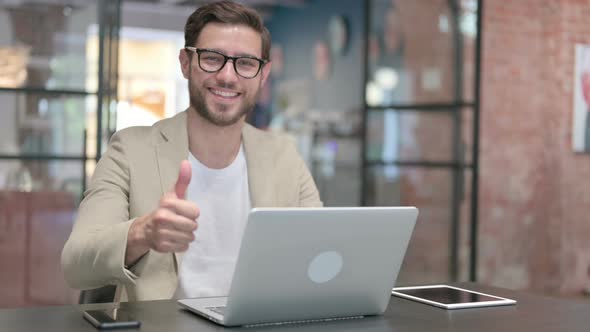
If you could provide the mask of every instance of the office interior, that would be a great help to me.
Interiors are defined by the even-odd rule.
[[[583,74],[590,71],[590,26],[583,21],[590,13],[590,5],[581,1],[531,0],[243,0],[260,11],[272,36],[272,73],[247,121],[258,128],[286,133],[293,138],[312,173],[325,206],[417,206],[421,212],[397,282],[401,286],[466,281],[562,297],[584,298],[590,288],[590,185],[590,146],[586,138],[588,110]],[[60,254],[75,219],[77,206],[112,133],[133,125],[148,125],[186,109],[188,102],[187,84],[180,72],[177,57],[183,42],[183,26],[189,14],[205,0],[1,0],[0,5],[0,308],[78,303],[79,292],[66,286],[60,267]]]

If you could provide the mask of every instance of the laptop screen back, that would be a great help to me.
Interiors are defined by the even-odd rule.
[[[224,318],[226,325],[238,325],[270,322],[381,314],[386,308],[410,239],[418,213],[415,207],[380,207],[376,208],[331,208],[281,209],[255,209],[250,213],[231,286]]]

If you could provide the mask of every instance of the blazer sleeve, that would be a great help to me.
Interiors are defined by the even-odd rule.
[[[81,289],[90,289],[112,284],[133,284],[136,276],[124,267],[124,260],[129,228],[134,219],[129,220],[129,191],[130,175],[128,162],[125,156],[125,144],[118,132],[112,138],[108,149],[98,163],[89,186],[80,205],[77,217],[70,235],[62,251],[61,262],[66,281],[71,287]]]
[[[297,152],[297,160],[299,171],[299,207],[323,207],[323,203],[320,199],[319,192],[314,181],[312,176],[307,166],[299,154]]]

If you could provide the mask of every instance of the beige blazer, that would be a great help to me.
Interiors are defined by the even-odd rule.
[[[71,234],[62,252],[61,262],[65,277],[70,286],[80,289],[90,289],[112,284],[118,286],[118,300],[150,300],[171,298],[176,290],[178,278],[177,273],[182,260],[182,254],[167,254],[150,251],[130,269],[124,268],[124,260],[128,229],[135,218],[152,212],[157,206],[162,195],[172,189],[177,178],[180,162],[188,157],[187,111],[168,119],[162,120],[150,127],[134,127],[122,130],[113,135],[108,148],[97,166],[79,209],[79,213]],[[283,135],[261,131],[245,124],[242,134],[244,149],[247,163],[250,194],[253,207],[318,207],[322,206],[316,186],[306,166],[292,141]]]

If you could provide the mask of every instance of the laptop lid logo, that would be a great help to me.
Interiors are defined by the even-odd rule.
[[[327,251],[317,255],[310,263],[308,267],[308,277],[314,282],[319,284],[327,282],[333,279],[341,272],[343,265],[343,259],[341,254],[335,251]]]

